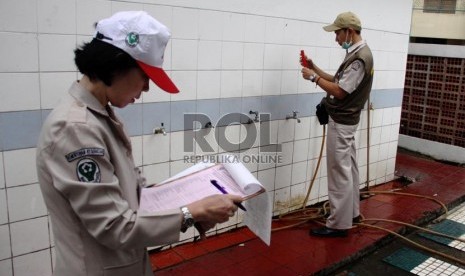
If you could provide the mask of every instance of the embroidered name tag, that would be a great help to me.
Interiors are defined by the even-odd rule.
[[[66,155],[65,156],[68,162],[71,162],[79,158],[80,158],[88,156],[104,156],[104,149],[100,148],[84,148],[70,153]]]

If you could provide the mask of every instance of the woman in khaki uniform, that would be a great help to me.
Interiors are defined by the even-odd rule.
[[[138,192],[145,182],[133,160],[130,141],[121,122],[114,113],[110,105],[122,108],[138,99],[142,92],[147,92],[149,78],[162,89],[171,93],[178,93],[177,89],[162,68],[164,50],[170,36],[166,27],[144,12],[121,12],[97,23],[95,36],[92,41],[75,50],[75,62],[83,77],[72,85],[67,96],[50,114],[43,126],[37,149],[37,168],[41,190],[50,215],[55,240],[56,262],[53,275],[153,275],[145,247],[178,242],[180,230],[184,231],[194,224],[202,235],[217,223],[226,222],[234,213],[241,198],[233,195],[220,195],[208,197],[183,207],[156,213],[138,211]]]

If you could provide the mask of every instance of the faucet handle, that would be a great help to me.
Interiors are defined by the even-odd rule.
[[[163,121],[161,124],[161,127],[155,128],[154,128],[152,132],[154,133],[152,134],[163,134],[165,136],[167,135],[164,125]]]
[[[255,119],[254,117],[253,122],[260,122],[260,116],[258,111],[254,111],[250,110],[249,113],[249,114],[253,114],[255,115]],[[250,121],[249,123],[251,123]]]

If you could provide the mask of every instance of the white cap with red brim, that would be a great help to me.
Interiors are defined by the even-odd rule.
[[[143,11],[126,11],[124,12],[119,12],[108,18],[100,20],[97,24],[95,37],[124,51],[137,61],[139,66],[156,85],[165,91],[171,93],[178,93],[179,90],[162,68],[165,48],[171,35],[167,27]]]

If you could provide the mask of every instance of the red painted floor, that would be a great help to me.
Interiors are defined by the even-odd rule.
[[[405,176],[415,181],[407,186],[401,179],[371,188],[373,195],[361,201],[361,212],[365,220],[358,226],[350,230],[348,238],[319,238],[308,235],[309,229],[321,227],[314,219],[301,225],[283,230],[273,231],[271,239],[271,246],[267,246],[245,227],[226,233],[211,237],[206,240],[179,246],[150,255],[155,275],[308,275],[332,271],[364,254],[369,254],[390,233],[369,226],[380,227],[398,232],[402,231],[405,226],[399,224],[372,219],[385,219],[417,224],[436,216],[443,208],[434,199],[446,205],[456,204],[465,198],[465,168],[446,164],[427,159],[405,152],[399,152],[396,161],[396,171],[398,176]],[[290,224],[281,220],[273,222],[273,229]],[[385,191],[423,196],[430,198],[417,197],[400,194],[394,195]]]

